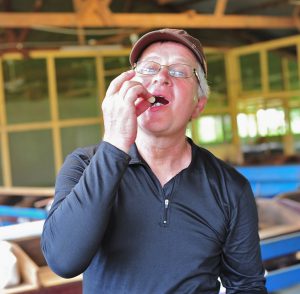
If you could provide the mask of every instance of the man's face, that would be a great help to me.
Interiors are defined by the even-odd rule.
[[[162,66],[159,72],[154,75],[142,75],[137,73],[133,80],[141,82],[150,93],[156,96],[161,96],[166,100],[167,104],[156,104],[151,107],[138,118],[140,131],[150,132],[159,135],[165,135],[178,132],[185,134],[186,126],[191,118],[197,117],[204,107],[206,103],[206,97],[199,97],[199,82],[194,74],[187,78],[174,77],[170,75],[166,66]],[[153,61],[162,65],[185,64],[191,66],[192,70],[198,66],[197,61],[193,53],[186,46],[173,42],[157,42],[146,48],[138,61]]]

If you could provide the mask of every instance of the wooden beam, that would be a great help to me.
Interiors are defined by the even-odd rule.
[[[101,19],[107,26],[111,25],[111,14],[112,14],[109,8],[110,0],[75,0],[73,1],[75,10],[77,15],[78,22],[81,24],[82,20],[92,17],[92,18]]]
[[[23,28],[19,33],[18,38],[18,42],[21,43],[25,41],[26,41],[27,38],[29,34],[30,30],[29,28]],[[35,0],[33,11],[34,9],[34,12],[37,12],[41,10],[44,3],[43,4],[43,0]]]
[[[159,0],[155,1],[160,5],[163,5],[168,4],[174,2],[174,0]]]
[[[85,45],[86,41],[86,37],[84,32],[84,28],[79,24],[78,23],[77,29],[77,33],[78,43],[81,45]],[[77,14],[79,14],[86,8],[82,5],[84,5],[84,1],[82,0],[73,0],[73,4],[74,10]]]
[[[214,14],[215,16],[219,16],[219,17],[224,15],[226,9],[227,3],[229,1],[225,0],[217,0],[217,2],[215,8]]]
[[[80,24],[84,27],[106,27],[111,26],[131,28],[135,27],[144,28],[179,27],[187,28],[230,29],[279,29],[296,28],[296,19],[292,17],[258,16],[242,15],[226,15],[219,17],[207,14],[201,15],[191,11],[182,13],[155,13],[151,14],[143,13],[112,13],[108,24],[106,18],[99,17],[98,12],[91,15],[89,14],[79,19],[76,13],[0,13],[0,27],[11,28],[16,28],[42,26],[52,26],[75,27]]]
[[[39,188],[35,187],[0,187],[0,196],[17,196],[15,195],[24,196],[36,196],[41,197],[39,196],[48,197],[52,197],[54,194],[54,188],[52,187]]]
[[[17,42],[15,41],[17,40],[16,33],[13,28],[7,28],[4,30],[5,34],[5,38],[7,43]],[[9,12],[13,11],[12,10],[11,6],[11,2],[8,0],[3,0],[3,3],[4,11]]]
[[[74,11],[75,11],[79,14],[83,14],[88,8],[89,3],[90,5],[90,1],[88,0],[89,1],[81,0],[73,0]]]

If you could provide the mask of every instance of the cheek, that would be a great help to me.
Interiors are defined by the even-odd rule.
[[[132,81],[136,81],[144,85],[146,85],[150,83],[150,78],[148,77],[141,76],[135,75],[132,79]]]
[[[195,84],[191,83],[184,83],[180,86],[182,87],[178,87],[177,90],[178,95],[183,96],[185,100],[186,101],[190,101],[192,105],[197,99],[199,95],[198,91],[198,87]]]

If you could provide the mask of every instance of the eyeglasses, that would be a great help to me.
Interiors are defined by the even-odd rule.
[[[186,64],[180,64],[162,65],[156,62],[152,61],[140,61],[136,63],[135,63],[133,67],[134,70],[138,73],[142,75],[149,75],[149,76],[158,74],[162,67],[166,67],[168,70],[168,74],[173,77],[178,78],[189,78],[195,75],[200,85],[200,80],[198,75],[196,69]]]

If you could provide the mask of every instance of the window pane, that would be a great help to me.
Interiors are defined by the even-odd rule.
[[[283,82],[283,69],[281,57],[276,51],[272,51],[268,52],[268,66],[269,82],[269,86],[271,90],[283,90],[284,87]]]
[[[300,134],[300,109],[295,109],[291,110],[290,114],[291,126],[291,130],[293,134]]]
[[[58,95],[59,117],[62,119],[81,118],[88,117],[95,117],[99,116],[100,110],[96,73],[95,58],[66,58],[64,59],[56,59],[55,63],[56,65],[57,89]]]
[[[55,170],[54,167],[54,159],[52,139],[52,134],[50,130],[43,130],[41,131],[36,131],[13,133],[9,135],[10,150],[13,185],[18,186],[50,186],[54,185]]]
[[[268,61],[269,81],[269,85],[271,90],[288,90],[295,89],[299,88],[298,68],[297,59],[297,50],[296,46],[292,46],[288,47],[284,47],[276,50],[268,51]]]
[[[283,137],[287,131],[285,117],[285,113],[280,99],[270,99],[267,101],[263,101],[259,100],[255,101],[248,101],[248,105],[244,104],[243,108],[237,117],[241,146],[244,156],[245,164],[266,164],[270,162],[275,162],[276,158],[283,153]]]
[[[245,91],[254,91],[261,90],[261,80],[260,61],[259,54],[257,53],[252,53],[254,54],[245,55],[240,57],[240,67],[242,82],[242,90]]]
[[[214,144],[219,143],[230,142],[232,138],[231,120],[229,115],[202,115],[197,121],[197,130],[199,141],[198,143],[203,144]]]
[[[241,138],[269,137],[285,135],[286,131],[285,113],[283,108],[279,106],[270,107],[262,108],[258,106],[254,113],[239,113],[237,117],[239,134]]]
[[[125,56],[124,56],[104,57],[105,78],[105,82],[106,90],[112,80],[123,72],[127,71],[130,69],[130,65],[129,60],[127,55]]]
[[[5,95],[7,119],[9,124],[42,121],[50,120],[49,102],[48,95],[48,86],[46,65],[46,61],[42,59],[31,59],[29,60],[5,60],[3,63],[4,79]]]
[[[295,149],[297,153],[300,153],[300,135],[295,135],[294,138],[295,145]]]
[[[225,68],[224,55],[222,54],[212,54],[207,57],[209,71],[208,74],[208,81],[211,91],[207,108],[219,106],[228,106],[227,93],[227,81],[225,72]]]
[[[298,64],[297,59],[296,57],[288,60],[288,64],[289,80],[289,89],[291,90],[300,89],[300,82],[299,71],[298,69],[300,65]]]
[[[61,130],[62,142],[63,156],[64,158],[70,153],[77,148],[95,144],[99,143],[102,137],[103,131],[102,132],[102,127],[99,126],[101,125],[91,125],[89,126],[83,126],[63,128]]]

